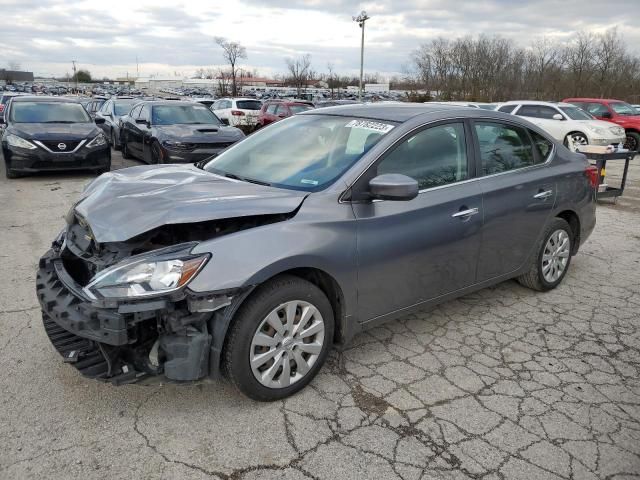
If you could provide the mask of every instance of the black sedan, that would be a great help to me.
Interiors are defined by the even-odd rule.
[[[83,107],[76,101],[62,97],[21,96],[13,98],[8,107],[3,121],[7,123],[2,138],[2,151],[5,163],[7,178],[14,178],[23,173],[30,173],[40,171],[90,169],[101,173],[110,170],[111,160],[111,152],[106,138]],[[104,120],[96,119],[97,124]]]
[[[149,101],[135,106],[128,116],[123,118],[122,141],[123,158],[135,157],[149,163],[193,163],[203,160],[219,153],[245,136],[239,129],[223,125],[217,117],[206,107],[192,102],[168,101]]]
[[[100,126],[112,147],[116,150],[121,150],[121,141],[120,136],[122,125],[122,117],[128,114],[132,109],[141,100],[130,97],[124,98],[114,98],[106,101],[97,112],[95,118],[103,118],[104,122]]]

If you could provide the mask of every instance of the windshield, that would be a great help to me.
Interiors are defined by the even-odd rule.
[[[45,102],[13,102],[11,109],[11,121],[18,123],[88,123],[92,121],[90,117],[82,105],[78,103],[73,103],[53,102],[49,103]]]
[[[325,188],[332,183],[356,162],[388,132],[395,127],[392,123],[379,121],[320,115],[302,115],[290,117],[252,135],[232,147],[210,162],[204,167],[206,171],[238,179],[285,188],[308,191],[316,191]]]
[[[637,115],[637,111],[630,105],[626,103],[622,102],[611,102],[609,105],[614,111],[616,114],[623,115]]]
[[[133,101],[131,102],[122,102],[114,103],[114,113],[116,116],[120,116],[127,115],[131,110],[137,101]]]
[[[575,120],[593,120],[595,117],[580,108],[576,107],[559,107],[561,111],[565,113],[570,119]]]
[[[221,125],[216,116],[204,105],[158,105],[153,107],[152,112],[152,125],[191,124],[210,124]]]
[[[290,105],[290,109],[293,114],[302,113],[300,112],[306,111],[311,109],[313,108],[307,105]]]
[[[240,100],[236,101],[237,108],[243,110],[260,110],[262,106],[262,102],[255,100]]]

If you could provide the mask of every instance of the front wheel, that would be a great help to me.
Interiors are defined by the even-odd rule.
[[[128,146],[127,137],[125,133],[122,140],[122,157],[125,159],[132,159],[133,157],[130,152]]]
[[[537,253],[530,263],[529,270],[524,274],[517,278],[518,282],[524,286],[539,291],[547,291],[556,288],[562,281],[568,270],[571,260],[571,254],[574,236],[570,226],[566,221],[560,218],[554,218],[547,226],[543,236],[537,247]]]
[[[151,146],[151,163],[154,164],[163,164],[164,162],[164,157],[160,144],[156,141],[154,141]]]
[[[111,131],[111,144],[115,151],[122,149],[120,148],[122,147],[118,144],[116,136],[115,131],[113,128]]]
[[[624,147],[631,151],[638,151],[640,144],[640,134],[633,132],[627,132]]]
[[[584,146],[588,145],[588,140],[585,134],[578,132],[574,132],[567,135],[564,142],[565,146],[570,147],[570,140],[572,141],[574,146],[577,147]]]
[[[259,287],[240,308],[230,329],[223,352],[223,371],[240,391],[252,399],[260,401],[271,401],[288,397],[305,387],[318,372],[325,360],[332,343],[334,328],[334,316],[332,308],[325,294],[314,284],[295,276],[284,275],[276,278]]]

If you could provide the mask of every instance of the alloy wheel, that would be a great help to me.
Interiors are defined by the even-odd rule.
[[[545,246],[542,257],[542,271],[544,279],[549,283],[554,283],[561,277],[566,268],[570,255],[570,238],[567,232],[559,229],[553,232],[549,238]]]
[[[582,134],[577,133],[579,134],[572,134],[571,137],[574,144],[574,145],[579,146],[583,146],[588,145],[588,141],[586,137]]]
[[[250,347],[250,363],[253,374],[260,384],[269,388],[284,388],[301,380],[311,369],[318,359],[324,345],[325,324],[319,310],[313,305],[307,302],[299,300],[293,300],[282,304],[272,310],[262,321],[255,332]]]
[[[625,141],[624,148],[625,148],[631,151],[637,151],[638,149],[638,142],[636,137],[631,135],[627,135]]]

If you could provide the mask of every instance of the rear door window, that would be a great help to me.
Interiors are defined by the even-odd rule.
[[[273,115],[274,115],[277,107],[277,104],[269,104],[266,109],[266,113]]]
[[[255,100],[238,100],[240,101],[236,101],[237,108],[243,110],[260,110],[262,106],[262,102]]]
[[[533,145],[525,129],[520,127],[494,122],[475,122],[475,128],[479,143],[482,168],[482,174],[485,176],[509,171],[534,165]]]
[[[512,112],[517,105],[506,105],[504,106],[500,107],[499,106],[498,111],[505,113],[512,113]]]

